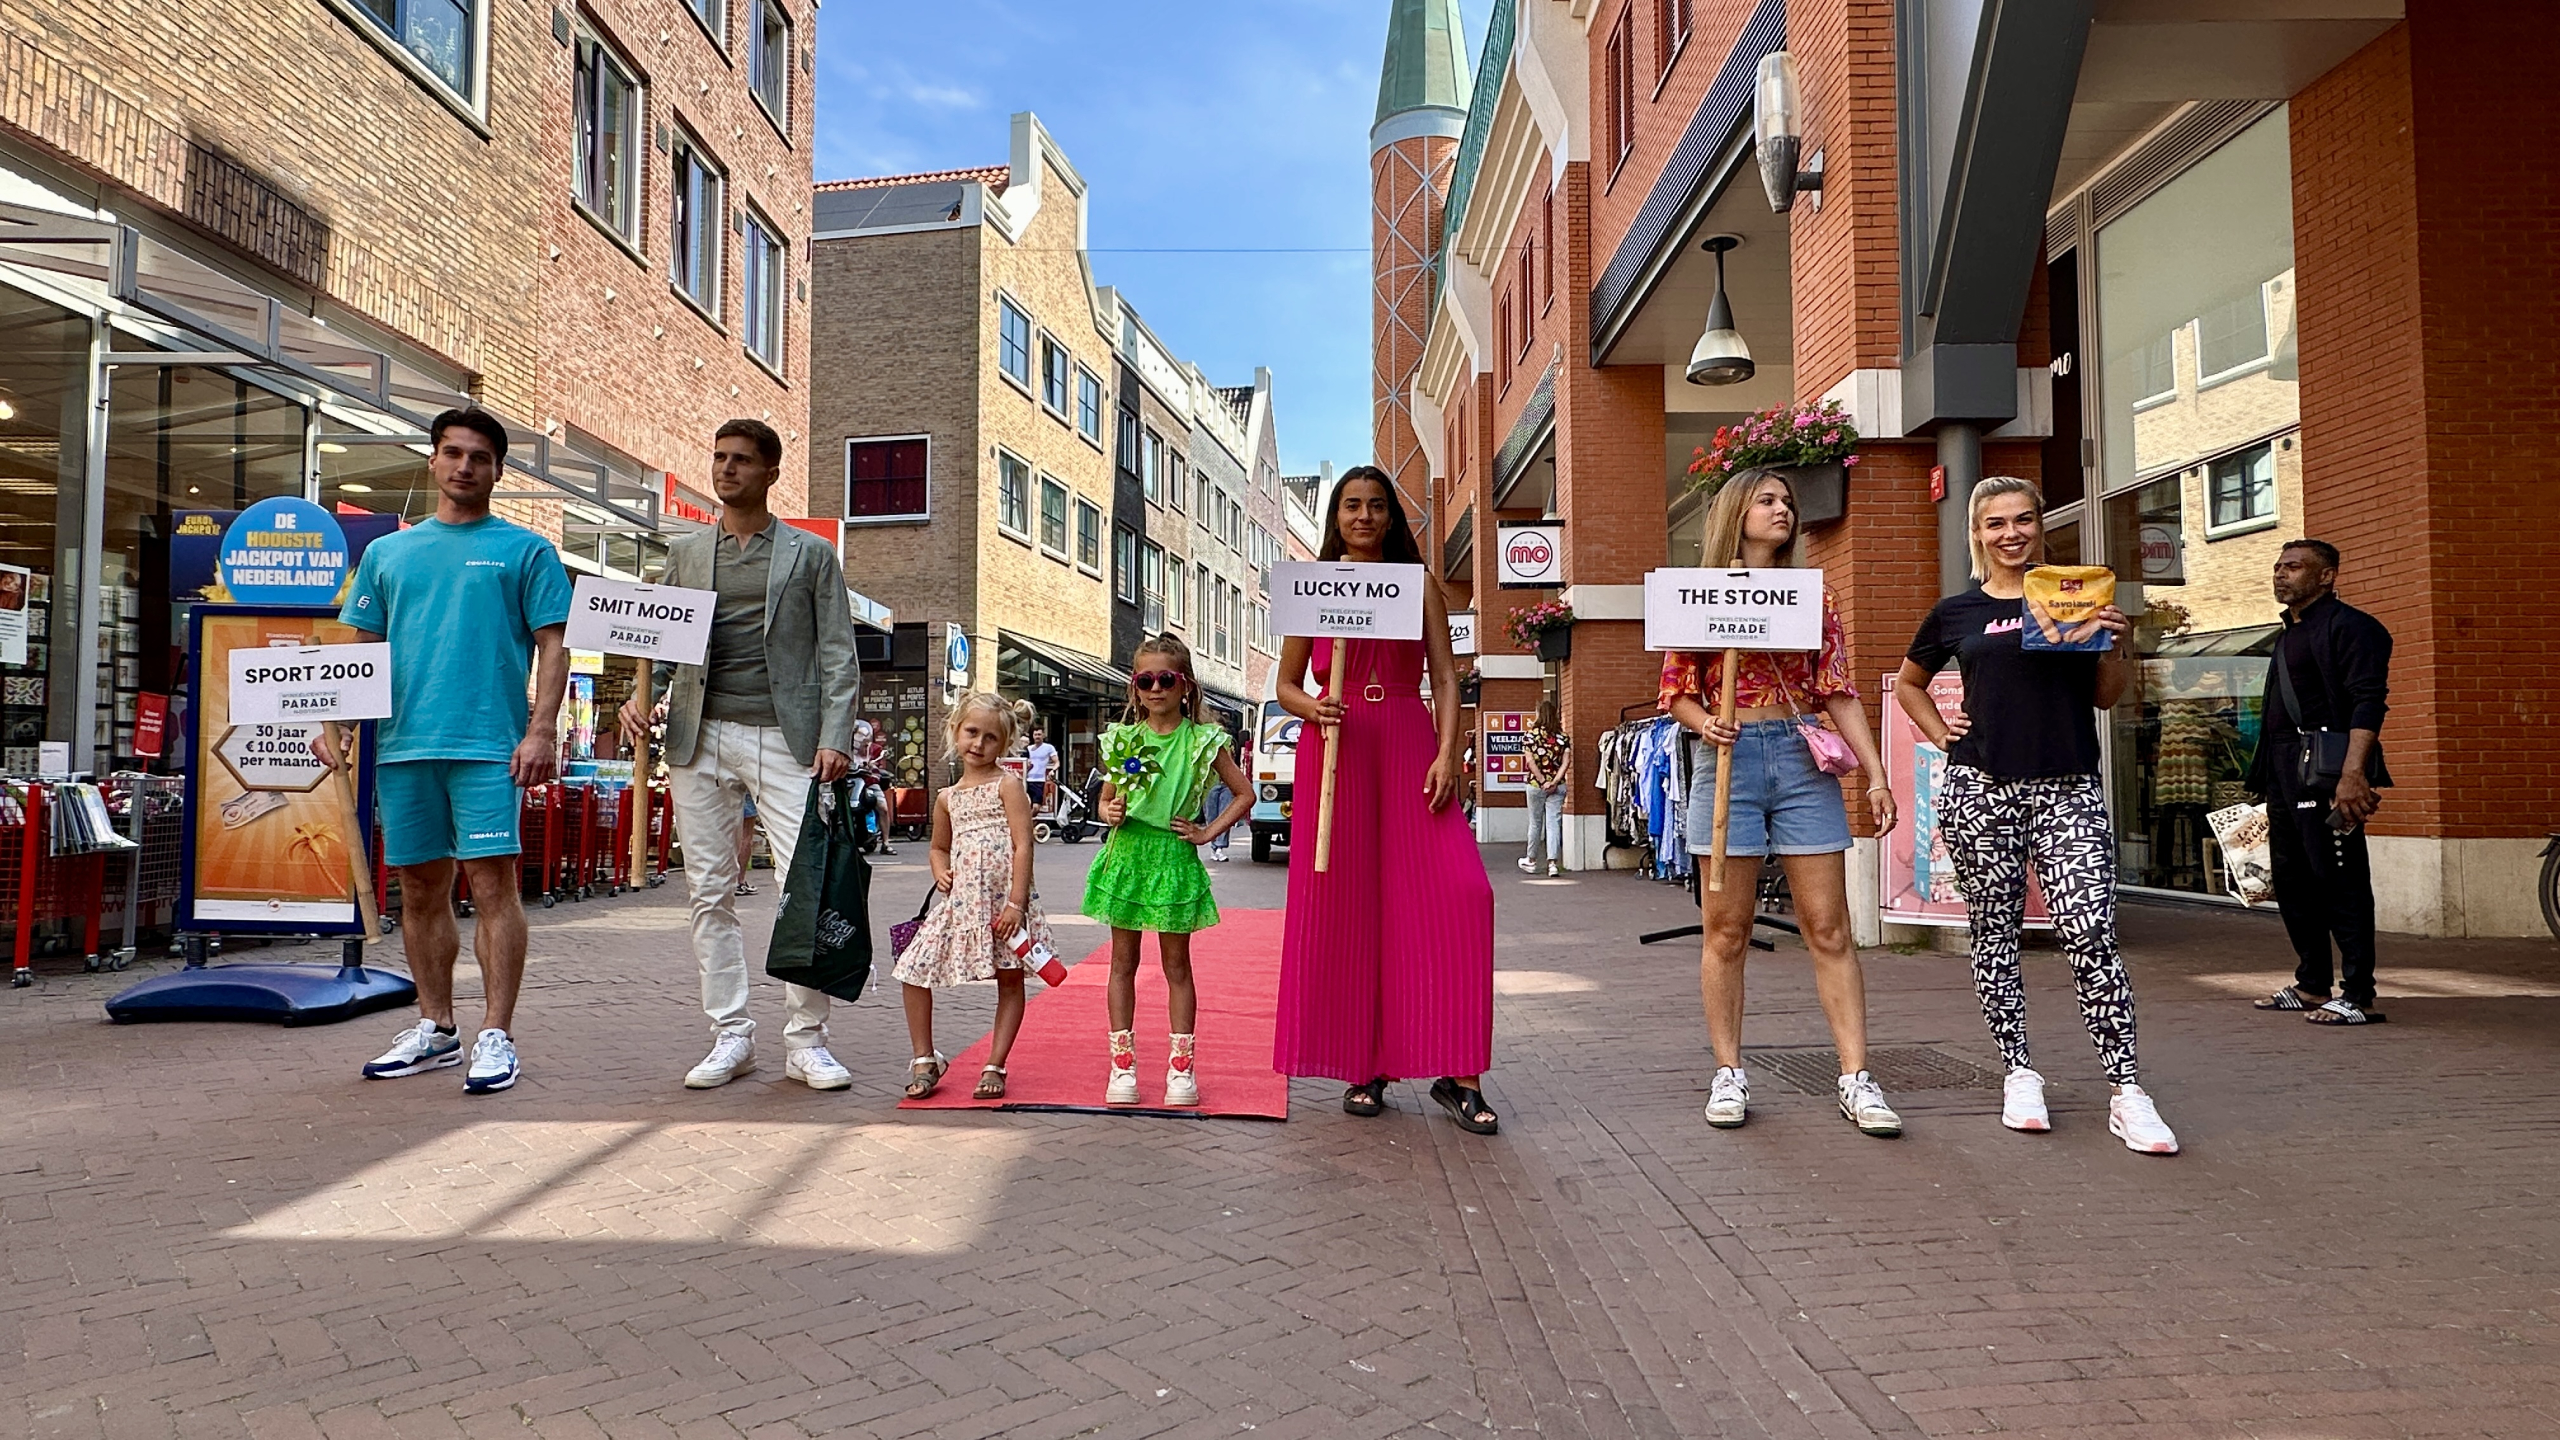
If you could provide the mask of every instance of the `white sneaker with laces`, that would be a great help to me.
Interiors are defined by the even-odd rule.
[[[435,1022],[422,1018],[414,1027],[403,1032],[393,1046],[382,1055],[364,1065],[361,1072],[365,1078],[400,1078],[463,1063],[463,1046],[457,1030],[437,1027]]]
[[[1164,1103],[1168,1106],[1197,1106],[1200,1102],[1200,1093],[1195,1075],[1188,1070],[1169,1067],[1166,1082]]]
[[[2043,1076],[2030,1068],[2022,1067],[2009,1072],[2004,1085],[2004,1101],[2001,1119],[2003,1125],[2016,1131],[2038,1133],[2050,1131],[2049,1113],[2045,1102]]]
[[[1105,1100],[1106,1105],[1135,1105],[1139,1103],[1140,1097],[1135,1069],[1114,1066],[1107,1086]]]
[[[755,1065],[752,1037],[748,1035],[724,1032],[717,1037],[710,1053],[685,1076],[685,1088],[701,1089],[718,1088],[738,1076],[754,1071]]]
[[[508,1032],[490,1027],[479,1032],[472,1049],[465,1087],[467,1094],[487,1094],[511,1088],[519,1078],[520,1068],[516,1049]]]
[[[2128,1149],[2141,1153],[2170,1155],[2178,1153],[2179,1145],[2174,1133],[2161,1119],[2153,1101],[2139,1085],[2129,1084],[2122,1087],[2111,1097],[2109,1109],[2109,1132],[2122,1140]]]
[[[1741,1067],[1719,1067],[1712,1078],[1709,1100],[1705,1108],[1705,1117],[1710,1125],[1719,1128],[1737,1128],[1745,1123],[1748,1094],[1747,1076]]]
[[[1888,1106],[1879,1085],[1866,1070],[1840,1076],[1838,1082],[1838,1099],[1841,1111],[1864,1134],[1882,1137],[1896,1137],[1902,1133],[1902,1123],[1897,1113]]]
[[[786,1059],[785,1078],[800,1080],[814,1090],[831,1091],[848,1089],[853,1081],[849,1069],[836,1060],[824,1045],[790,1050]]]

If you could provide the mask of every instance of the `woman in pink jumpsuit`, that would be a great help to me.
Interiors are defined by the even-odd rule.
[[[1370,1117],[1384,1110],[1383,1086],[1392,1078],[1437,1076],[1430,1095],[1466,1130],[1492,1134],[1499,1122],[1480,1091],[1481,1073],[1489,1065],[1492,1027],[1492,892],[1479,853],[1456,798],[1463,778],[1455,671],[1443,605],[1435,583],[1425,594],[1425,640],[1351,640],[1343,677],[1328,675],[1333,641],[1290,638],[1283,648],[1278,692],[1282,705],[1308,723],[1298,753],[1274,1066],[1281,1073],[1346,1081],[1345,1111]],[[1404,509],[1381,471],[1364,465],[1347,472],[1331,497],[1321,558],[1351,562],[1420,563]],[[1339,739],[1330,867],[1320,875],[1314,867],[1325,749]],[[1433,704],[1422,701],[1426,652]],[[1312,659],[1321,698],[1305,688]]]

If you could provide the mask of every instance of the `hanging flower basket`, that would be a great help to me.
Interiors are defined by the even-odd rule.
[[[1543,658],[1562,658],[1547,656],[1548,636],[1554,634],[1565,637],[1562,642],[1569,654],[1569,638],[1574,616],[1570,606],[1559,600],[1546,600],[1529,606],[1512,608],[1504,624],[1504,635],[1518,648],[1537,652]]]
[[[1572,628],[1568,625],[1541,633],[1535,640],[1536,657],[1542,661],[1562,662],[1570,659],[1572,644]]]
[[[1711,447],[1697,447],[1689,472],[1695,479],[1693,488],[1712,494],[1734,477],[1749,471],[1774,470],[1787,476],[1797,493],[1799,520],[1806,527],[1830,522],[1845,514],[1848,471],[1857,464],[1857,431],[1838,401],[1812,405],[1781,406],[1762,411],[1733,426],[1719,427]]]

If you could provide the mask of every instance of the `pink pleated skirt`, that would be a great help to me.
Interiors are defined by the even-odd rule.
[[[1314,868],[1324,744],[1320,727],[1308,724],[1298,752],[1274,1066],[1279,1073],[1360,1083],[1381,1075],[1396,1078],[1477,1075],[1490,1067],[1493,988],[1492,891],[1460,804],[1432,813],[1424,786],[1438,743],[1428,710],[1410,684],[1372,702],[1354,690],[1343,727],[1330,866],[1321,876]]]

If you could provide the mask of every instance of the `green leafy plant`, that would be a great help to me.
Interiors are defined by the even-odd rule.
[[[1858,433],[1843,407],[1835,400],[1815,405],[1784,405],[1761,411],[1732,426],[1718,427],[1711,446],[1695,448],[1689,473],[1697,478],[1693,487],[1713,493],[1736,474],[1763,467],[1808,465],[1835,462],[1855,467]]]

